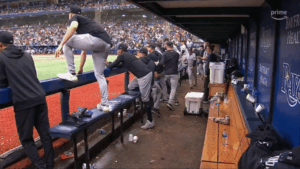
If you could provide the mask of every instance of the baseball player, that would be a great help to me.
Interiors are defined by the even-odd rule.
[[[33,59],[30,54],[25,52],[14,45],[13,44],[13,36],[10,32],[0,31],[0,88],[11,87],[13,104],[15,115],[15,119],[20,141],[23,147],[25,152],[33,164],[35,165],[40,169],[54,169],[54,154],[51,137],[49,131],[48,111],[46,101],[45,92],[37,77],[36,71]],[[38,150],[34,142],[33,135],[33,127],[35,127],[39,134],[45,153],[45,162],[39,157]]]
[[[111,46],[111,41],[110,37],[104,29],[98,24],[94,21],[88,18],[81,15],[81,9],[76,6],[70,7],[69,20],[69,27],[62,41],[57,49],[56,48],[55,57],[59,57],[62,50],[67,61],[68,73],[58,74],[58,77],[67,80],[76,82],[78,79],[75,70],[74,55],[72,51],[72,48],[80,49],[85,51],[88,50],[92,52],[92,56],[94,64],[94,70],[95,76],[98,82],[101,93],[101,103],[97,104],[97,108],[106,112],[110,111],[109,110],[108,99],[108,92],[107,83],[104,75],[104,71],[106,62]],[[83,71],[80,69],[79,73]],[[78,33],[75,35],[74,33]]]
[[[118,56],[116,60],[114,62],[107,66],[107,68],[111,69],[117,66],[121,63],[123,63],[123,67],[125,68],[135,76],[135,78],[131,80],[131,81],[128,86],[128,90],[132,90],[138,87],[140,91],[143,103],[146,105],[147,117],[148,119],[144,126],[141,126],[142,129],[148,129],[154,127],[155,125],[154,121],[152,117],[152,113],[151,110],[152,108],[150,100],[151,86],[152,86],[153,74],[146,64],[145,64],[140,60],[136,57],[131,54],[127,52],[128,46],[125,44],[120,44],[118,48],[117,54]]]

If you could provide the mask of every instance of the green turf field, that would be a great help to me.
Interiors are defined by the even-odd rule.
[[[37,56],[33,56],[35,60],[34,62],[35,62],[36,69],[37,71],[38,79],[41,80],[57,77],[58,72],[59,73],[63,73],[67,72],[67,64],[65,59],[61,60],[53,59],[43,60],[38,60],[44,57],[50,58],[52,57],[54,58],[54,56],[48,55],[43,56],[39,55]],[[91,56],[87,56],[86,62],[84,68],[84,72],[93,70],[94,69],[92,57]],[[76,71],[78,71],[78,69],[80,61],[80,57],[76,57],[75,59],[75,63]],[[108,57],[108,61],[114,61],[116,58],[116,56],[114,55]]]

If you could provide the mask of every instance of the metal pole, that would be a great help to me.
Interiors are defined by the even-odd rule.
[[[126,72],[125,75],[124,84],[125,92],[128,92],[129,76],[130,76],[129,72]]]
[[[61,101],[61,112],[62,122],[66,122],[68,118],[69,114],[69,105],[70,91],[68,90],[65,90],[61,91],[60,99]]]

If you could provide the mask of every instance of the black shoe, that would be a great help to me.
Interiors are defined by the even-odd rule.
[[[174,111],[174,109],[172,105],[173,104],[168,103],[167,106],[171,111]]]
[[[194,88],[195,87],[198,85],[194,84]]]
[[[158,109],[152,108],[151,112],[152,110],[152,114],[153,113],[157,115],[159,117],[161,117],[161,114]]]

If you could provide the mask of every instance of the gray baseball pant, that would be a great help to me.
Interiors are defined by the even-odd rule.
[[[160,82],[159,81],[163,94],[163,100],[168,100],[168,96],[167,89],[166,81],[164,72],[163,72],[158,75]]]
[[[151,86],[152,80],[152,72],[151,72],[146,75],[140,78],[134,77],[130,82],[128,86],[128,90],[132,90],[138,87],[141,94],[141,98],[143,102],[148,102],[150,99]]]
[[[189,83],[191,88],[193,85],[193,81],[194,79],[194,84],[197,85],[197,78],[196,69],[195,67],[192,71],[191,68],[193,67],[189,67],[187,68],[189,79]]]
[[[74,55],[72,51],[72,48],[84,50],[88,50],[92,52],[92,56],[94,65],[94,73],[96,78],[98,82],[101,93],[101,104],[106,105],[108,104],[108,89],[106,80],[104,75],[104,71],[107,58],[110,51],[111,45],[102,40],[101,38],[95,37],[89,34],[81,34],[77,35],[73,35],[65,44],[63,48],[64,55],[67,61],[68,71],[72,74],[77,72],[75,70]]]
[[[162,90],[160,86],[159,86],[155,81],[153,86],[152,84],[152,93],[151,93],[153,100],[154,104],[153,108],[157,109],[158,111],[159,107],[159,102],[162,94]]]
[[[176,94],[177,92],[179,79],[179,75],[175,74],[176,75],[165,75],[166,81],[169,81],[171,86],[171,90],[168,103],[172,105],[174,105],[174,104],[177,100],[177,94]]]

